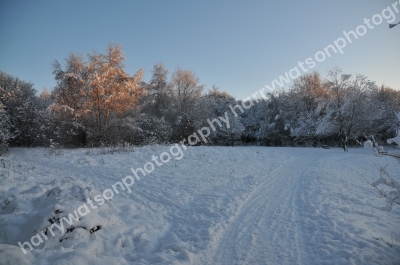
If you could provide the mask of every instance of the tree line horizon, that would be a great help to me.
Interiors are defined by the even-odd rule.
[[[135,145],[166,144],[180,141],[207,124],[207,120],[221,116],[229,107],[243,103],[226,92],[222,91],[214,85],[208,92],[204,92],[205,85],[200,84],[199,77],[192,71],[178,68],[171,73],[162,63],[155,64],[149,82],[143,82],[143,68],[130,76],[124,69],[124,54],[120,45],[110,45],[105,53],[90,53],[85,57],[70,52],[63,65],[57,61],[53,64],[53,72],[56,84],[52,90],[45,89],[38,95],[32,84],[4,72],[0,71],[0,149],[4,150],[9,146],[27,146],[89,147],[110,146],[126,143]],[[238,117],[230,116],[230,127],[223,126],[212,133],[209,137],[208,145],[218,145],[253,144],[270,146],[339,145],[345,138],[354,143],[373,135],[378,141],[383,141],[396,135],[399,123],[395,114],[400,111],[400,92],[384,85],[378,86],[363,75],[352,76],[344,73],[338,68],[333,68],[324,79],[318,72],[306,73],[295,79],[288,90],[282,88],[265,94],[254,106],[239,113]]]

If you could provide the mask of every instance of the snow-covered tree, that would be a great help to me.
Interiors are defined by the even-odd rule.
[[[291,91],[287,94],[290,100],[290,104],[288,104],[288,110],[290,111],[292,134],[297,140],[304,141],[311,141],[315,147],[317,142],[324,135],[320,135],[318,129],[325,111],[328,94],[326,87],[320,76],[317,72],[306,74],[294,80]]]
[[[326,80],[326,84],[328,91],[329,98],[327,99],[326,110],[326,114],[321,118],[321,122],[317,131],[321,134],[331,137],[342,142],[342,140],[346,138],[346,134],[345,121],[346,110],[344,107],[348,91],[351,84],[351,75],[343,74],[341,69],[335,68],[328,72],[328,79]]]
[[[44,110],[50,106],[53,102],[52,98],[51,97],[51,92],[46,88],[45,87],[39,95],[38,102],[38,109],[40,110]]]
[[[142,99],[141,108],[142,112],[159,118],[169,116],[169,112],[171,112],[173,91],[172,90],[172,85],[168,79],[168,74],[169,72],[162,63],[154,65],[153,74],[149,83],[146,87],[146,92]]]
[[[162,144],[169,143],[171,139],[172,131],[171,125],[167,122],[164,117],[158,118],[153,116],[151,117],[144,115],[138,120],[138,130],[140,131],[138,134],[140,142],[144,144]]]
[[[387,205],[382,209],[385,210],[390,211],[395,204],[400,204],[400,184],[398,180],[386,171],[387,164],[385,167],[380,166],[380,175],[379,179],[369,184],[372,186],[378,191],[381,196],[385,198]],[[386,141],[390,144],[396,143],[400,149],[400,129],[397,136],[391,139],[389,139]],[[400,112],[395,114],[400,121]],[[366,143],[371,145],[372,141],[370,140],[366,142]]]
[[[257,142],[257,133],[259,132],[261,123],[265,118],[265,110],[267,103],[267,101],[263,99],[257,99],[260,101],[255,105],[249,109],[241,115],[240,114],[242,124],[244,125],[245,129],[243,133],[242,134],[241,139],[242,143],[246,145],[249,144],[256,144]]]
[[[49,106],[53,113],[68,110],[67,113],[61,114],[59,113],[55,116],[65,116],[69,121],[71,129],[79,128],[83,131],[82,140],[82,144],[86,144],[90,142],[97,144],[116,140],[122,121],[123,116],[129,111],[138,107],[139,100],[143,90],[141,86],[143,71],[139,70],[135,75],[131,76],[125,72],[123,62],[125,59],[121,47],[117,45],[110,45],[107,49],[107,54],[101,54],[93,53],[88,55],[88,60],[86,63],[82,56],[71,54],[68,58],[64,69],[57,61],[54,66],[54,72],[57,85],[53,92],[54,106]]]
[[[199,80],[195,73],[191,71],[178,68],[172,75],[171,81],[174,94],[176,98],[177,103],[176,118],[174,125],[175,125],[175,134],[176,140],[188,137],[191,134],[197,129],[195,123],[200,114],[201,108],[198,103],[202,92],[204,88],[204,85],[199,85]]]
[[[4,108],[4,106],[0,101],[0,154],[7,148],[10,135],[9,126],[10,128],[9,121],[9,117],[6,112]]]
[[[218,129],[220,137],[220,139],[222,138],[223,139],[225,144],[233,146],[235,142],[240,140],[243,132],[244,132],[245,128],[241,122],[241,118],[240,117],[236,117],[231,113],[233,112],[227,112],[228,114],[229,124],[223,124],[223,126],[219,129]]]
[[[142,79],[143,71],[141,70],[131,77],[124,70],[123,60],[125,60],[122,50],[120,46],[109,46],[107,50],[107,54],[91,55],[88,66],[89,72],[89,82],[88,99],[85,103],[85,109],[89,110],[87,123],[91,125],[91,132],[96,141],[107,140],[107,136],[112,128],[118,125],[118,115],[122,114],[138,105],[140,95],[142,91],[139,85]]]
[[[261,144],[279,146],[286,145],[286,141],[292,140],[291,133],[292,126],[290,125],[294,123],[294,118],[293,113],[290,109],[289,106],[294,103],[288,95],[288,93],[282,90],[269,94],[269,98],[266,102],[261,104],[260,110],[262,114],[259,114],[260,118],[260,126],[258,131],[256,135]]]
[[[353,79],[351,75],[343,74],[340,69],[335,68],[329,72],[326,83],[328,91],[328,96],[326,102],[325,114],[321,117],[321,121],[318,128],[318,132],[335,139],[339,140],[346,151],[344,145],[347,144],[346,138],[351,142],[357,142],[357,139],[366,132],[369,134],[373,133],[374,127],[373,122],[376,118],[378,114],[376,100],[374,100],[374,94],[377,89],[376,85],[364,76],[358,75]]]
[[[396,147],[400,148],[400,128],[399,128],[396,133],[397,135],[394,137],[387,140],[388,145],[389,144],[393,144],[397,146]],[[400,121],[400,112],[395,114],[399,121]]]
[[[28,82],[22,81],[10,75],[0,71],[0,98],[1,102],[4,106],[9,119],[10,138],[9,143],[13,146],[21,146],[21,145],[29,147],[34,144],[38,137],[38,129],[40,126],[40,119],[37,107],[37,98],[35,94],[37,91],[33,88],[33,84]]]
[[[221,91],[218,87],[214,85],[210,91],[199,99],[201,103],[201,107],[202,111],[201,112],[203,116],[202,120],[200,120],[204,122],[202,124],[198,124],[198,128],[201,128],[203,126],[210,126],[206,121],[208,119],[213,119],[221,116],[224,117],[226,111],[230,112],[229,105],[235,106],[237,102],[234,97],[225,92]],[[219,130],[213,131],[212,129],[209,139],[211,143],[222,144],[227,144],[226,138],[226,134]]]
[[[36,142],[39,136],[40,122],[40,117],[38,111],[34,102],[29,100],[27,100],[22,103],[22,106],[17,107],[18,127],[18,137],[17,139],[18,143],[28,147],[30,147]]]
[[[386,86],[381,86],[380,88],[375,90],[371,96],[373,103],[368,107],[374,106],[372,120],[372,131],[371,133],[375,135],[378,140],[383,141],[396,135],[396,132],[400,126],[400,120],[396,118],[396,113],[400,111],[400,91],[398,91]]]

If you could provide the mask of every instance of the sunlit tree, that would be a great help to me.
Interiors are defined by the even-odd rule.
[[[50,107],[54,112],[64,111],[69,117],[72,124],[83,129],[85,135],[83,138],[84,145],[89,141],[96,144],[109,141],[113,138],[114,133],[119,129],[122,123],[120,118],[128,111],[138,107],[139,100],[143,90],[140,84],[142,79],[143,73],[142,69],[132,76],[125,72],[123,63],[125,59],[121,47],[117,45],[110,45],[107,49],[107,54],[92,53],[88,55],[88,60],[86,63],[82,56],[71,54],[66,61],[66,65],[63,69],[60,63],[56,62],[54,72],[57,85],[53,93],[55,104]]]

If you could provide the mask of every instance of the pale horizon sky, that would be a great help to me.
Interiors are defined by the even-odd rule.
[[[0,70],[26,81],[31,81],[39,92],[44,87],[52,89],[55,83],[51,64],[56,60],[63,62],[70,52],[86,54],[93,51],[104,52],[109,44],[121,44],[127,59],[125,63],[127,72],[132,75],[142,67],[145,71],[144,81],[148,81],[154,64],[161,62],[172,72],[178,67],[194,71],[208,90],[214,85],[240,99],[245,98],[296,66],[298,62],[305,60],[343,36],[343,31],[355,30],[359,25],[364,25],[364,18],[370,19],[395,2],[387,0],[322,1],[316,0],[292,1],[156,1],[22,1],[0,0]],[[400,90],[399,72],[400,68],[400,25],[389,30],[388,22],[385,18],[381,24],[367,30],[366,34],[344,48],[344,54],[335,53],[311,70],[319,71],[324,78],[328,70],[336,66],[342,68],[344,73],[364,75],[379,85],[383,84]],[[395,13],[396,17],[393,23],[400,22],[400,13]]]

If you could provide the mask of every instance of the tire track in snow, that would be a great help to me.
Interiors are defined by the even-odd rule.
[[[238,209],[236,217],[228,228],[215,252],[212,264],[308,264],[305,260],[302,240],[301,229],[297,204],[300,195],[301,185],[305,173],[310,165],[314,163],[318,156],[310,157],[306,160],[301,156],[297,156],[295,162],[286,164],[279,168],[255,190],[251,194],[242,204]]]

